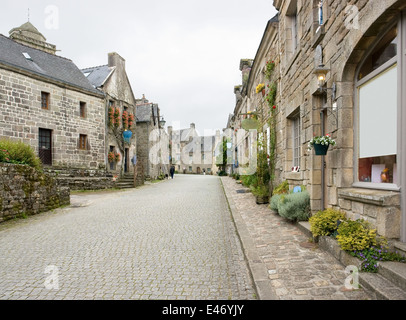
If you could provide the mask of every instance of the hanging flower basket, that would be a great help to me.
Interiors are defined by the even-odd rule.
[[[326,155],[329,148],[329,145],[327,145],[315,144],[314,146],[315,154],[318,155]]]
[[[123,136],[124,140],[126,143],[130,143],[131,141],[132,135],[133,135],[132,131],[127,130],[123,132]]]
[[[313,147],[315,150],[315,154],[318,155],[326,155],[330,145],[335,146],[336,144],[335,140],[332,139],[330,133],[325,136],[314,137],[309,143],[308,148],[309,152]]]
[[[257,94],[261,92],[265,89],[265,85],[264,83],[260,83],[256,88],[256,92]]]

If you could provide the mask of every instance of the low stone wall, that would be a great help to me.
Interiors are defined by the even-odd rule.
[[[401,214],[400,203],[401,196],[400,192],[395,192],[369,189],[353,188],[346,188],[338,191],[339,203],[340,209],[347,213],[347,217],[353,220],[362,219],[369,221],[377,230],[378,234],[389,239],[399,239],[400,237]]]
[[[61,206],[70,204],[70,189],[59,185],[56,180],[51,177],[28,166],[20,165],[6,164],[0,163],[0,222],[2,222],[17,217],[32,215],[52,210]]]
[[[72,190],[99,190],[115,188],[116,184],[115,180],[112,174],[103,169],[89,169],[73,168],[55,167],[43,169],[45,172],[58,181],[58,184],[62,186],[68,187]]]

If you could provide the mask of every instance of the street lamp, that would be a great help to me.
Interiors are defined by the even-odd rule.
[[[163,128],[165,127],[166,123],[166,121],[165,121],[163,116],[162,116],[160,121],[159,122],[160,127]]]
[[[321,65],[320,65],[316,68],[315,69],[313,73],[317,76],[318,90],[320,93],[327,92],[327,90],[332,90],[332,100],[335,100],[336,96],[336,83],[334,82],[332,86],[332,88],[327,88],[325,87],[326,83],[326,77],[330,69],[325,67],[322,63]]]

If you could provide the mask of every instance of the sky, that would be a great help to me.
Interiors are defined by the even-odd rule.
[[[242,83],[241,71],[239,69],[240,59],[254,59],[266,27],[268,21],[277,13],[272,4],[273,0],[182,0],[156,0],[152,1],[130,0],[80,0],[61,1],[57,0],[3,0],[0,15],[0,33],[8,37],[10,29],[29,21],[46,37],[48,42],[57,45],[58,55],[71,59],[80,69],[107,64],[108,52],[118,52],[126,61],[126,70],[135,96],[138,100],[144,95],[151,102],[158,104],[168,126],[186,128],[195,122],[196,128],[201,135],[226,127],[229,114],[233,112],[235,104],[234,86]]]

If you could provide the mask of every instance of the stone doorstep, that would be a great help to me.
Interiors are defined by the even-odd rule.
[[[360,284],[362,285],[375,296],[377,300],[406,300],[406,264],[397,262],[381,262],[378,273],[370,273],[360,272],[359,277]],[[355,265],[356,267],[360,268],[361,262],[358,258],[352,256],[341,249],[336,241],[330,237],[318,237],[319,247],[333,256],[345,266]],[[312,235],[309,222],[299,222],[298,226],[304,233],[310,237],[312,237]]]

